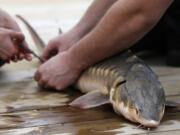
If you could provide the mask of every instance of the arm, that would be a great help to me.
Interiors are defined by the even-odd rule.
[[[144,36],[160,19],[170,5],[174,0],[152,0],[148,1],[144,0],[118,0],[108,11],[101,20],[96,27],[75,45],[68,50],[68,53],[75,63],[80,63],[79,65],[84,69],[93,64],[105,58],[115,54],[123,50],[128,48]]]
[[[13,30],[21,32],[19,31],[21,31],[18,25],[14,19],[6,12],[0,9],[0,27],[8,29],[12,29]]]
[[[92,30],[91,29],[95,27],[95,26],[104,15],[109,8],[113,5],[113,3],[117,1],[118,0],[94,0],[94,1],[83,16],[77,24],[69,31],[68,32],[56,37],[57,38],[52,39],[49,43],[43,54],[44,59],[48,59],[53,56],[50,54],[56,54],[59,52],[65,51],[73,45],[88,33]]]
[[[84,15],[74,28],[76,30],[80,32],[80,34],[84,35],[89,32],[92,28],[94,28],[99,21],[104,15],[107,11],[117,0],[94,0],[94,2],[92,4],[88,9]]]
[[[103,59],[130,47],[132,45],[145,35],[158,21],[169,6],[174,0],[152,0],[148,1],[144,0],[119,0],[113,4],[92,31],[90,32],[69,49],[59,54],[52,58],[42,65],[39,68],[35,75],[35,78],[41,86],[42,85],[49,86],[60,90],[74,83],[78,78],[83,70],[89,66]]]

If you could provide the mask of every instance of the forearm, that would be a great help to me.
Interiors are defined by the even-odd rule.
[[[4,11],[0,9],[0,27],[6,28],[7,27],[7,23],[6,25],[7,21],[6,22],[7,18],[9,19],[10,18],[8,14]]]
[[[75,33],[81,34],[78,36],[82,37],[83,36],[91,30],[99,21],[104,15],[108,9],[112,6],[113,3],[117,1],[118,0],[94,0],[94,1],[90,6],[86,12],[80,20],[75,26],[73,29],[73,30],[77,32]]]
[[[20,31],[20,29],[18,25],[14,19],[6,12],[1,9],[0,10],[0,27],[1,27],[14,30],[16,31]]]
[[[139,0],[134,1],[132,0],[126,1],[128,0],[118,0],[108,11],[95,28],[81,40],[68,51],[73,57],[72,58],[79,63],[81,67],[85,68],[105,58],[115,54],[123,50],[128,48],[144,36],[159,20],[170,4],[171,4],[172,0],[153,0],[149,1]],[[148,5],[149,6],[143,6]]]

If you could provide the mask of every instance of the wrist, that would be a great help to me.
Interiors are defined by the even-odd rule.
[[[73,49],[75,48],[70,48],[70,49],[66,51],[66,56],[67,60],[71,61],[71,63],[72,63],[74,68],[80,71],[81,71],[85,70],[88,66],[87,62],[84,60],[83,59],[80,54],[81,53],[75,53],[77,52]]]

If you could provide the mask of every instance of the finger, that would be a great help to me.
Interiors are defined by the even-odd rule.
[[[34,78],[37,82],[41,79],[41,75],[39,71],[37,71],[34,76]]]
[[[18,60],[18,58],[16,54],[15,56],[15,62],[19,61]]]
[[[26,42],[23,40],[25,39],[24,35],[20,32],[11,32],[11,37],[12,37],[14,42],[15,42],[16,45],[18,50],[25,55],[22,56],[24,57],[20,57],[21,59],[24,58],[29,61],[33,60],[32,59],[32,57],[30,53],[28,52],[27,51],[27,50],[23,49],[28,47],[28,46]]]
[[[14,63],[15,61],[15,56],[11,57],[11,59]]]
[[[12,57],[14,56],[16,61],[19,59],[17,59],[18,51],[16,48],[12,47],[9,52],[10,53],[9,56]]]
[[[3,53],[1,53],[0,56],[1,59],[6,62],[8,59],[7,55]]]
[[[20,53],[18,57],[20,59],[18,60],[23,60],[25,57],[23,53]]]
[[[22,43],[20,42],[24,41],[25,38],[22,32],[10,31],[9,34],[12,40],[16,42],[17,43]]]
[[[56,44],[52,41],[50,41],[48,45],[43,52],[42,57],[43,59],[47,60],[51,57],[56,53],[58,49]],[[52,52],[55,52],[53,55]]]
[[[4,60],[5,61],[11,59],[11,56],[9,52],[6,51],[8,50],[0,49],[1,54],[0,52],[0,58]]]
[[[24,58],[28,61],[31,61],[32,60],[32,56],[29,54]]]
[[[23,61],[23,57],[24,58],[22,53],[20,53],[16,55],[17,59],[21,61],[22,59]]]
[[[38,83],[39,86],[44,87],[46,84],[46,82],[42,80],[39,80]]]
[[[60,91],[64,89],[65,88],[67,87],[62,85],[63,84],[65,83],[63,83],[61,84],[59,84],[55,87],[57,88],[55,89]]]
[[[18,57],[16,55],[11,58],[11,59],[13,62],[17,62],[18,61]]]
[[[24,50],[21,52],[24,54],[24,58],[28,61],[31,61],[32,59],[32,55],[28,52]],[[22,44],[22,46],[25,46],[22,48],[26,47],[24,48],[29,48],[27,43],[24,41]]]
[[[61,89],[62,87],[61,86],[62,80],[60,84],[59,82],[59,78],[58,80],[52,79],[49,83],[51,86],[52,87],[57,90],[63,90]]]
[[[43,85],[39,84],[38,85],[39,87],[45,89],[51,89],[48,85],[44,84]]]
[[[22,47],[26,45],[22,44],[19,46],[20,55],[19,53],[20,57],[20,59],[26,59],[27,61],[31,61],[32,59],[32,55],[28,52],[26,51],[28,50],[22,49],[25,47]]]
[[[10,64],[10,60],[6,60],[6,63]]]
[[[38,87],[43,88],[44,90],[45,86],[38,83]]]
[[[48,83],[45,85],[44,84],[44,88],[49,89],[56,89],[55,85]]]
[[[18,54],[18,50],[17,49],[14,45],[11,40],[6,40],[5,42],[4,40],[4,44],[7,46],[3,47],[5,48],[1,50],[5,53],[4,54],[8,55],[7,56],[9,60],[10,59],[14,56]]]

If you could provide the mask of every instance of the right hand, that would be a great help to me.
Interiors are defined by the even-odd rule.
[[[65,51],[61,53],[50,59],[41,65],[40,66],[35,74],[35,80],[38,82],[39,86],[50,88],[54,88],[58,90],[61,90],[73,84],[77,79],[82,71],[80,64],[73,59],[74,56],[66,51]]]
[[[68,32],[60,35],[49,41],[48,45],[45,49],[43,53],[43,59],[47,60],[59,53],[62,52],[63,52],[67,50],[72,46],[78,41],[79,41],[81,37],[78,34],[75,30],[72,30]]]

